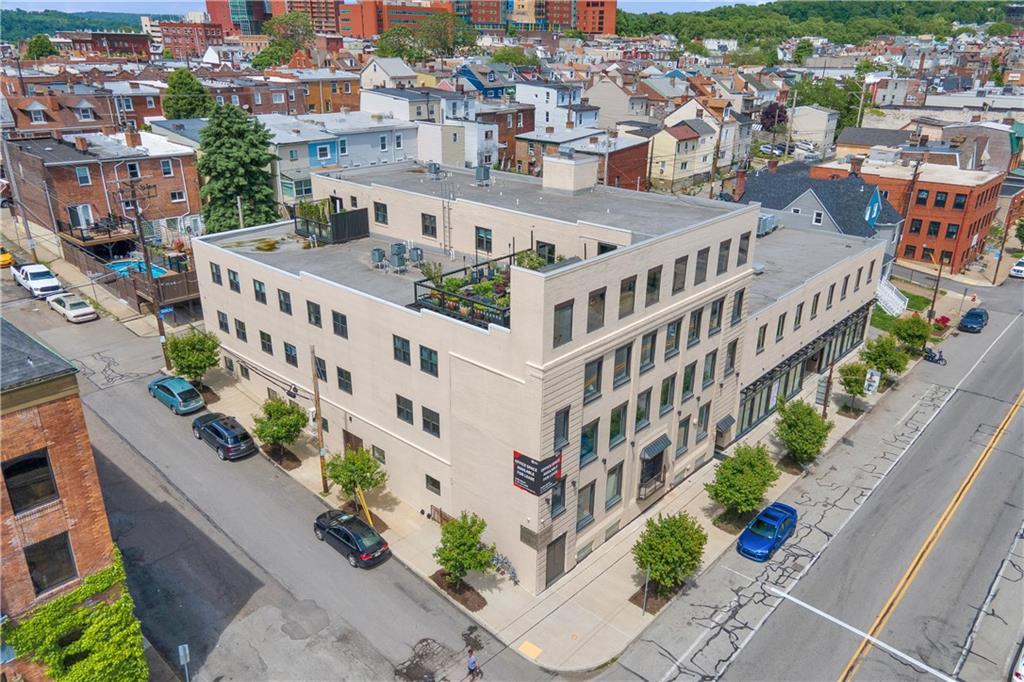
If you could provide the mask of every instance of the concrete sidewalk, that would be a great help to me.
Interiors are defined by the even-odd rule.
[[[712,521],[722,510],[706,494],[703,486],[715,478],[715,464],[704,467],[665,494],[651,514],[637,518],[601,546],[549,590],[535,596],[513,584],[507,576],[472,575],[466,580],[487,599],[486,607],[469,615],[511,648],[546,669],[562,672],[592,671],[616,657],[655,619],[628,600],[643,586],[643,576],[633,562],[631,549],[650,515],[686,512],[698,519],[708,535],[701,572],[734,546],[735,536],[714,526]],[[385,491],[367,497],[373,514],[388,524],[384,534],[396,558],[433,585],[429,576],[439,569],[432,555],[440,539],[440,527]],[[249,428],[260,405],[238,388],[227,373],[213,369],[206,381],[221,397],[211,408],[233,415]],[[286,472],[322,498],[319,462],[311,433],[289,447],[302,463]],[[829,417],[835,424],[827,448],[835,446],[858,422],[837,412],[847,400],[835,387]],[[775,420],[769,419],[744,438],[744,443],[764,443],[777,458],[784,454],[771,434]],[[773,501],[802,476],[784,472],[766,497]],[[800,398],[813,403],[817,382],[809,380]],[[859,406],[870,411],[882,396],[878,394],[858,400]],[[459,666],[447,672],[447,679],[460,680],[466,672]],[[324,499],[335,507],[345,502],[334,490]]]

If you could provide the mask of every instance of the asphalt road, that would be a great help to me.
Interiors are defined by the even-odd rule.
[[[538,680],[550,677],[497,641],[395,559],[367,571],[350,568],[340,555],[312,535],[312,520],[325,509],[322,501],[261,457],[221,463],[211,449],[192,438],[188,417],[176,417],[147,395],[146,384],[162,363],[156,338],[139,338],[108,318],[73,327],[41,303],[30,300],[2,274],[3,316],[39,337],[80,366],[79,380],[113,532],[126,558],[129,581],[146,634],[165,657],[173,660],[177,644],[188,642],[192,651],[194,680],[243,679],[422,679],[424,674],[460,670],[467,646],[475,649],[491,680]]]
[[[962,341],[979,350],[1014,319],[1011,328],[961,386],[864,506],[790,592],[793,597],[861,631],[868,631],[1015,401],[1024,386],[1024,321],[997,312],[985,334]],[[957,670],[972,623],[1024,518],[1024,412],[1017,412],[938,539],[877,637],[890,646],[948,675]],[[765,621],[724,673],[725,680],[832,680],[841,678],[862,639],[824,616],[794,602],[785,602]],[[872,646],[854,675],[861,680],[922,679],[922,673],[888,653]],[[1020,618],[1003,632],[1002,656],[990,660],[980,679],[1004,679],[1019,633]],[[1007,587],[1024,599],[1020,583]]]

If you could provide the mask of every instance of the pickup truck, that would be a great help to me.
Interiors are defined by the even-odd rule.
[[[35,298],[43,298],[63,292],[63,286],[53,273],[43,265],[29,263],[12,267],[15,281],[30,292]]]

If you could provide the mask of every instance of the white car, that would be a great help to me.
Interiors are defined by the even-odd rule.
[[[97,319],[99,316],[98,312],[86,301],[77,295],[70,293],[63,293],[49,296],[46,300],[50,308],[61,314],[68,322],[77,323]]]
[[[1010,277],[1024,278],[1024,258],[1022,258],[1014,264],[1009,273]]]
[[[35,298],[45,298],[54,294],[63,292],[63,287],[55,275],[44,266],[36,264],[26,264],[13,267],[13,272],[15,280],[18,284],[30,291]]]

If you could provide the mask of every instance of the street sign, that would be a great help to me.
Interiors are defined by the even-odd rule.
[[[872,395],[878,390],[881,374],[878,370],[870,369],[867,372],[864,388],[867,395]]]
[[[819,377],[816,394],[816,404],[824,406],[827,392],[828,378],[826,375]]]
[[[179,664],[183,666],[187,665],[190,661],[190,653],[188,644],[183,644],[178,646],[178,650]]]
[[[538,496],[546,492],[555,486],[562,475],[561,470],[562,457],[561,452],[540,462],[517,451],[514,451],[513,483],[517,487]]]
[[[174,309],[173,306],[166,306],[160,308],[159,312],[161,316],[165,316],[172,313]]]

